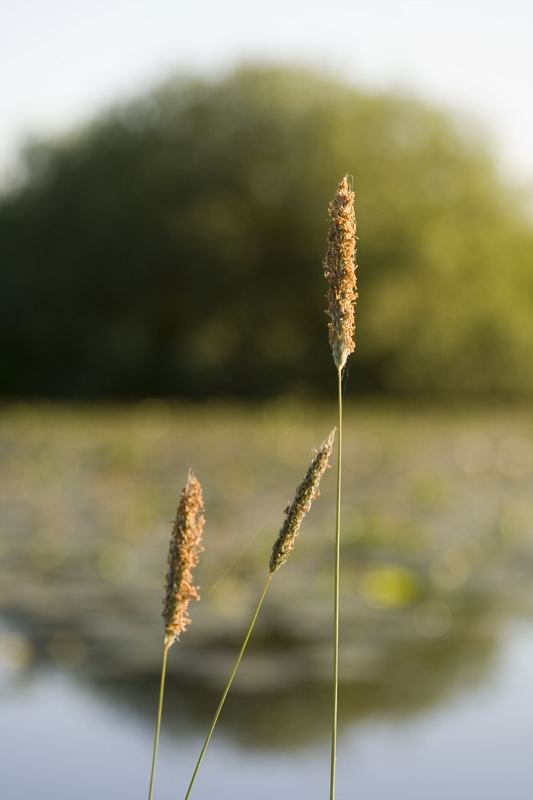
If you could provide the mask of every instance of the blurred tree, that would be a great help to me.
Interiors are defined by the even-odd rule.
[[[500,178],[482,139],[459,121],[406,96],[365,94],[338,80],[295,68],[248,67],[211,83],[180,77],[128,105],[117,107],[63,141],[32,145],[24,155],[25,179],[0,201],[0,344],[2,355],[0,390],[5,394],[95,397],[242,395],[261,397],[298,389],[320,392],[332,383],[324,310],[322,265],[327,225],[327,203],[345,171],[354,173],[360,241],[357,371],[356,390],[404,393],[513,396],[533,392],[530,352],[533,342],[533,234],[520,210],[519,194]]]

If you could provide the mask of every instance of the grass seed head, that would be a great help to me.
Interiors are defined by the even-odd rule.
[[[355,349],[355,304],[358,297],[356,279],[356,223],[354,205],[354,195],[346,175],[339,183],[335,196],[329,205],[330,224],[328,234],[328,245],[324,265],[324,273],[329,285],[327,296],[328,302],[327,313],[330,318],[329,327],[329,340],[335,364],[338,370],[344,367],[348,357]]]
[[[166,593],[163,614],[165,625],[165,638],[164,643],[166,650],[175,642],[190,623],[188,608],[190,600],[199,600],[198,587],[194,585],[192,578],[192,570],[197,565],[200,553],[203,549],[201,542],[202,534],[205,521],[202,488],[192,471],[189,471],[187,483],[182,492],[171,536],[169,549]]]
[[[332,449],[335,435],[334,428],[315,454],[312,461],[302,482],[298,487],[294,499],[285,510],[285,519],[273,548],[270,560],[270,573],[272,574],[286,562],[290,553],[294,547],[303,518],[310,509],[313,501],[319,494],[319,483],[328,465]]]

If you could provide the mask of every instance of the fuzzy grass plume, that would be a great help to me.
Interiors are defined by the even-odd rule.
[[[338,185],[334,199],[329,203],[329,214],[330,220],[327,251],[324,263],[324,274],[328,281],[328,302],[327,313],[330,318],[329,327],[329,340],[336,368],[342,370],[346,363],[348,357],[355,349],[355,303],[358,297],[356,281],[356,223],[354,207],[354,193],[345,175]]]
[[[320,481],[327,467],[333,445],[335,430],[332,430],[328,437],[316,452],[303,481],[297,488],[294,499],[285,510],[285,519],[273,548],[269,566],[268,576],[260,598],[243,641],[235,664],[224,689],[210,727],[205,739],[189,784],[184,800],[188,800],[204,756],[212,736],[233,681],[242,659],[274,574],[286,561],[294,546],[304,516],[310,510],[313,500],[318,496]]]
[[[171,536],[169,549],[166,593],[163,614],[165,625],[164,647],[167,649],[175,642],[191,622],[187,611],[190,600],[199,600],[198,587],[193,584],[192,570],[197,565],[200,553],[203,549],[201,543],[203,528],[205,523],[202,487],[191,470],[188,475],[187,483],[182,492]]]
[[[199,600],[198,587],[193,584],[192,570],[197,565],[200,553],[203,549],[201,542],[205,521],[202,486],[190,469],[186,485],[182,491],[171,535],[169,550],[166,590],[163,613],[165,626],[158,709],[155,731],[148,799],[152,799],[161,724],[168,653],[170,648],[190,623],[188,608],[190,600]]]
[[[290,553],[294,547],[303,518],[310,509],[313,501],[319,494],[319,483],[328,465],[332,449],[335,435],[334,428],[316,452],[303,481],[297,488],[294,499],[285,509],[285,519],[273,548],[270,561],[270,573],[272,574],[286,562]]]
[[[346,175],[339,183],[334,198],[329,205],[329,225],[327,251],[324,263],[324,272],[328,282],[328,291],[329,341],[337,374],[338,418],[337,473],[333,619],[333,700],[330,781],[330,800],[335,799],[338,702],[340,563],[342,460],[342,438],[343,422],[342,399],[342,372],[349,356],[355,349],[355,304],[358,297],[356,281],[356,222],[354,206],[354,193]]]

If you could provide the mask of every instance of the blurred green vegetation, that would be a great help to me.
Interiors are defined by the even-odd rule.
[[[271,549],[289,500],[334,413],[334,407],[273,404],[248,409],[214,404],[175,406],[157,401],[110,408],[51,407],[23,404],[3,409],[0,415],[0,549],[0,605],[7,630],[0,628],[0,667],[7,662],[16,676],[52,666],[69,672],[83,682],[135,703],[152,725],[164,626],[160,616],[171,522],[188,467],[193,465],[206,490],[205,550],[195,573],[203,599],[191,609],[193,622],[171,657],[169,680],[180,735],[191,735],[183,715],[204,731],[234,659],[266,574]],[[347,409],[345,434],[341,649],[342,700],[341,726],[369,716],[414,714],[491,674],[512,621],[531,617],[533,421],[526,413],[418,413],[374,406]],[[292,747],[330,732],[331,611],[335,481],[329,470],[288,563],[276,575],[220,724],[249,741]]]
[[[321,266],[327,227],[327,204],[344,172],[354,173],[360,239],[357,374],[357,391],[470,396],[516,396],[533,394],[533,372],[529,369],[533,327],[533,232],[521,210],[521,195],[501,176],[483,138],[470,124],[403,95],[365,93],[333,78],[297,68],[246,67],[213,81],[179,76],[145,96],[111,110],[65,139],[26,147],[22,180],[0,200],[0,391],[5,394],[85,397],[200,396],[215,395],[262,397],[283,393],[322,392],[332,381],[323,308],[325,288]]]

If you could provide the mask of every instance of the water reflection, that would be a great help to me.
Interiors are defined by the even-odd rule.
[[[1,419],[3,544],[2,608],[7,627],[0,637],[0,658],[12,675],[55,668],[67,672],[110,704],[134,710],[151,727],[158,680],[162,625],[159,619],[169,524],[188,464],[194,464],[207,489],[206,552],[199,571],[204,598],[194,610],[194,623],[171,655],[166,728],[179,738],[204,731],[239,644],[248,612],[254,604],[283,508],[315,443],[321,439],[326,411],[278,408],[245,413],[233,409],[175,410],[160,405],[98,412],[17,407],[5,410]],[[459,690],[481,684],[493,671],[508,621],[528,611],[533,552],[530,536],[533,508],[529,490],[533,429],[527,418],[496,415],[463,417],[366,412],[348,414],[346,438],[346,499],[343,556],[341,729],[376,719],[406,719],[453,698]],[[330,619],[333,487],[330,479],[287,568],[279,573],[220,724],[221,732],[244,748],[294,749],[320,742],[328,734],[330,722]]]

